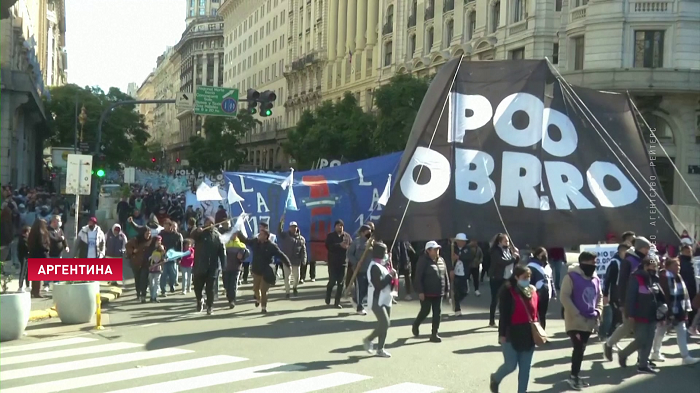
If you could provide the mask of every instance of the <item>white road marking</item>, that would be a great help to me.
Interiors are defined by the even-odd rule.
[[[97,341],[97,339],[78,337],[73,338],[59,340],[46,341],[30,344],[9,346],[5,346],[0,349],[0,354],[6,354],[19,352],[36,350],[52,348],[63,346],[78,344],[82,344],[90,342]]]
[[[344,385],[361,381],[373,378],[372,377],[356,374],[340,372],[320,376],[268,386],[256,389],[247,390],[241,393],[307,393]]]
[[[40,362],[46,360],[56,359],[74,356],[97,354],[101,354],[105,352],[137,348],[143,346],[142,344],[126,343],[113,343],[102,345],[92,346],[73,349],[62,350],[51,352],[46,352],[9,357],[4,357],[0,358],[0,366],[4,366],[32,362]]]
[[[432,386],[418,384],[412,383],[403,383],[383,388],[366,392],[367,393],[431,393],[438,392],[444,390],[443,388]]]

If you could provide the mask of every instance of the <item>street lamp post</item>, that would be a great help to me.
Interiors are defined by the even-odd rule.
[[[80,143],[84,142],[83,141],[83,136],[84,126],[87,121],[87,115],[85,106],[83,105],[81,109],[81,112],[78,119],[81,126],[80,135]]]

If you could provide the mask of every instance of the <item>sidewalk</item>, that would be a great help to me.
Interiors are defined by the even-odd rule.
[[[31,304],[30,321],[35,321],[58,317],[52,297],[51,292],[46,292],[42,291],[42,298],[31,298]],[[121,287],[112,286],[107,283],[100,283],[100,295],[102,306],[103,307],[120,297],[123,291]]]

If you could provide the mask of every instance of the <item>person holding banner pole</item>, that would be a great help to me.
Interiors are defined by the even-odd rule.
[[[490,255],[491,263],[489,275],[489,281],[491,292],[491,298],[489,320],[489,326],[496,327],[495,314],[499,299],[498,295],[501,288],[508,278],[512,276],[513,269],[520,259],[519,250],[513,246],[508,235],[504,233],[498,233],[495,237],[490,250]]]
[[[602,336],[607,339],[611,336],[614,330],[622,321],[622,316],[620,299],[618,282],[621,263],[625,258],[627,252],[630,247],[627,243],[620,243],[617,248],[617,253],[613,255],[607,267],[603,281],[603,302],[604,306],[603,315],[603,319],[601,325]]]

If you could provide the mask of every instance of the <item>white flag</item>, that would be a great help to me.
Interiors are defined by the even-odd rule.
[[[196,192],[197,200],[201,202],[202,201],[219,201],[223,200],[223,199],[219,191],[218,186],[210,187],[205,182],[201,182]]]
[[[227,195],[228,203],[231,204],[244,201],[244,198],[237,194],[231,182],[229,182],[229,186]]]
[[[283,190],[286,190],[288,186],[293,186],[293,175],[294,171],[292,168],[290,174],[281,184],[281,186]]]
[[[377,204],[382,206],[386,206],[388,202],[390,197],[391,187],[391,174],[388,174],[388,179],[383,192],[377,201]]]

